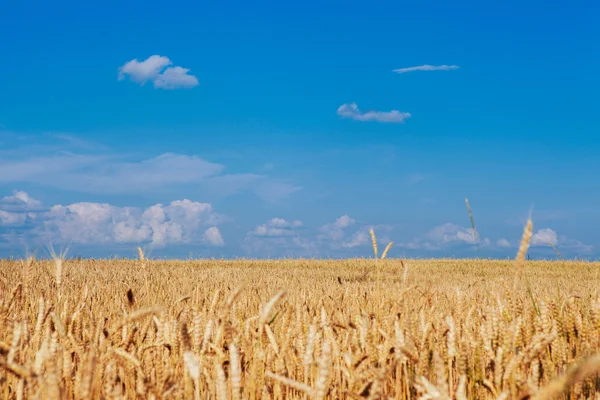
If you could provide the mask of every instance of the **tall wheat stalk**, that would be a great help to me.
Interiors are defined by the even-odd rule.
[[[470,204],[468,198],[465,198],[465,201],[471,224],[473,232],[473,234],[476,244],[478,250],[479,248],[479,236],[477,231],[476,228],[473,215]]]

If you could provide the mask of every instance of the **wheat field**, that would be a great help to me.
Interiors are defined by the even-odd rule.
[[[0,396],[4,399],[208,399],[281,399],[285,398],[346,399],[455,399],[600,398],[600,380],[595,372],[600,369],[600,263],[559,262],[521,261],[352,259],[335,261],[300,260],[168,261],[137,260],[46,260],[0,261]]]

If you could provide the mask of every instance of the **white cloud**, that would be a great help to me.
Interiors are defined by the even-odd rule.
[[[269,223],[271,226],[279,228],[294,228],[303,226],[302,222],[298,220],[292,221],[291,222],[281,218],[273,218]]]
[[[198,81],[196,77],[187,73],[191,70],[185,68],[179,67],[171,67],[166,69],[163,73],[158,75],[154,81],[154,87],[157,88],[168,89],[189,88],[199,85]]]
[[[133,81],[142,85],[151,80],[155,88],[167,89],[190,88],[198,85],[198,81],[196,77],[187,73],[191,70],[177,66],[168,67],[173,64],[169,58],[158,55],[153,55],[141,62],[136,59],[129,61],[119,68],[118,80],[123,80],[127,75]]]
[[[356,103],[342,104],[337,110],[338,115],[344,118],[350,118],[359,121],[376,121],[386,123],[404,123],[404,120],[412,116],[407,112],[401,112],[397,110],[393,110],[388,112],[375,111],[361,112]]]
[[[269,257],[277,255],[293,255],[312,256],[316,254],[317,250],[315,243],[300,234],[299,228],[303,227],[303,222],[296,220],[290,221],[280,218],[274,218],[264,224],[258,225],[256,228],[246,234],[242,247],[246,252]]]
[[[437,243],[442,243],[463,242],[472,245],[476,244],[476,238],[472,228],[464,228],[451,223],[447,223],[433,228],[427,235],[427,237]]]
[[[345,228],[350,226],[354,224],[355,220],[350,217],[346,214],[337,219],[334,223],[334,226],[340,228]]]
[[[321,244],[333,249],[350,249],[369,244],[370,246],[371,240],[369,230],[372,227],[377,235],[384,234],[378,237],[378,241],[385,243],[390,241],[386,234],[394,228],[389,225],[361,226],[352,233],[350,228],[356,224],[356,221],[346,214],[336,219],[334,222],[322,225],[317,235],[317,239]]]
[[[27,218],[27,214],[21,213],[12,212],[8,212],[0,209],[0,227],[22,226],[26,222]]]
[[[213,226],[207,229],[204,234],[204,239],[209,243],[214,246],[224,246],[225,243],[222,237],[221,233],[218,228]]]
[[[205,242],[214,246],[222,246],[224,242],[216,225],[222,223],[223,217],[215,212],[211,205],[185,199],[171,202],[167,205],[159,204],[143,209],[135,207],[118,207],[107,204],[84,202],[67,205],[55,205],[46,210],[26,213],[10,213],[0,210],[0,215],[3,227],[10,226],[17,228],[26,228],[26,222],[30,225],[27,229],[25,240],[27,245],[31,242],[45,243],[50,242],[67,242],[81,244],[99,245],[123,243],[148,243],[156,247],[163,247],[170,244]],[[35,200],[28,197],[31,203],[41,204]]]
[[[504,238],[500,238],[496,243],[497,246],[499,247],[506,248],[511,247],[511,246],[510,242],[506,239]]]
[[[346,214],[336,219],[335,222],[324,225],[320,228],[320,233],[319,238],[332,240],[337,241],[341,240],[343,238],[345,229],[355,224],[355,220]]]
[[[136,59],[127,62],[119,68],[119,80],[124,80],[127,74],[132,81],[143,84],[150,80],[154,80],[160,73],[163,69],[172,63],[168,57],[153,55],[141,62]]]
[[[536,233],[532,235],[531,242],[531,246],[546,246],[557,245],[558,241],[557,233],[551,229],[547,228],[545,229],[539,229]]]
[[[23,204],[26,208],[32,207],[36,208],[41,206],[41,202],[30,197],[26,192],[22,191],[13,191],[13,195],[4,197],[0,202],[0,203],[4,204],[8,203],[19,204]]]
[[[593,251],[593,246],[585,244],[577,240],[571,239],[563,235],[558,235],[557,232],[549,228],[543,228],[545,229],[540,229],[532,235],[531,242],[531,247],[550,247],[554,246],[558,249],[577,253],[588,254]]]
[[[393,70],[393,72],[400,73],[404,73],[416,71],[436,71],[443,70],[443,71],[459,69],[459,66],[455,65],[441,65],[437,66],[429,65],[422,65],[420,66],[416,66],[397,69]]]
[[[0,228],[17,227],[21,227],[26,225],[34,219],[37,211],[43,210],[42,203],[32,198],[25,191],[13,191],[13,195],[0,198]]]
[[[295,229],[303,226],[302,222],[297,220],[295,221],[288,221],[284,219],[280,218],[274,218],[264,224],[259,225],[252,231],[247,234],[251,236],[266,237],[278,237],[293,236],[297,234]]]
[[[352,248],[363,245],[371,243],[370,235],[366,229],[362,229],[354,233],[349,240],[342,243],[342,247],[348,248]]]
[[[7,211],[21,212],[28,211],[32,211],[37,210],[43,206],[41,202],[30,197],[26,192],[22,191],[13,191],[13,196],[6,196],[0,199],[0,209]]]

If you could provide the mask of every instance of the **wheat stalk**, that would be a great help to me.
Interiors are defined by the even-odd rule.
[[[470,204],[467,197],[466,199],[465,197],[465,201],[469,217],[473,232],[473,234],[477,247],[478,249],[479,247],[479,236],[477,231],[476,228],[473,215]]]
[[[373,251],[375,259],[379,258],[378,257],[378,247],[375,234],[373,229],[371,228],[369,231],[371,239]]]
[[[382,260],[385,259],[389,251],[393,244],[393,242],[389,242],[384,251],[382,254],[381,258]]]

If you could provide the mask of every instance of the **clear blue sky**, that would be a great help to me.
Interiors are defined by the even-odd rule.
[[[553,257],[552,242],[565,257],[598,257],[600,244],[597,228],[600,218],[600,77],[600,6],[591,0],[568,2],[516,1],[490,2],[470,1],[430,1],[179,2],[7,2],[0,9],[0,256],[22,256],[26,249],[43,249],[47,243],[70,244],[72,254],[131,256],[138,244],[159,256],[271,257],[284,256],[369,256],[368,227],[397,244],[389,254],[396,257],[513,256],[529,210],[533,209],[535,237],[532,257]],[[464,202],[465,195],[471,202],[481,242],[477,253]],[[420,67],[403,73],[393,70]]]

